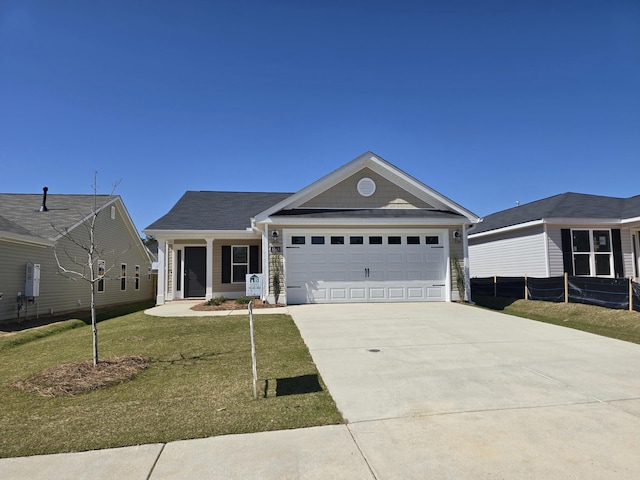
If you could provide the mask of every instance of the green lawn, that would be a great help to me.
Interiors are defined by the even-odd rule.
[[[640,313],[634,311],[609,309],[597,306],[575,303],[560,303],[515,299],[488,297],[473,298],[478,306],[502,311],[509,314],[581,330],[600,335],[640,344]]]
[[[125,383],[76,396],[46,397],[13,389],[10,385],[45,369],[62,363],[83,361],[92,359],[91,328],[73,321],[41,328],[50,330],[46,335],[30,330],[0,337],[0,457],[7,457],[87,450],[211,436],[341,423],[342,418],[320,377],[321,390],[304,393],[306,384],[299,383],[301,390],[295,390],[297,377],[316,378],[317,371],[292,319],[286,315],[259,315],[254,317],[259,381],[259,399],[253,398],[248,316],[169,318],[153,317],[137,312],[103,321],[99,325],[100,359],[126,355],[141,355],[151,358],[150,366]],[[284,395],[279,387],[285,383],[289,378],[296,394]],[[23,343],[19,336],[28,336]]]

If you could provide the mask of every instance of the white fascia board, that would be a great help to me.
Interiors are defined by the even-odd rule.
[[[404,218],[392,219],[363,218],[359,219],[355,218],[336,219],[318,218],[313,219],[289,219],[281,221],[274,221],[270,219],[261,224],[277,225],[278,227],[289,226],[326,226],[330,227],[336,225],[344,226],[353,225],[361,227],[368,226],[374,226],[376,227],[388,225],[396,227],[406,225],[423,225],[426,227],[434,226],[471,225],[469,221],[456,221],[453,219],[408,219]]]
[[[526,228],[543,224],[546,223],[544,219],[518,224],[505,227],[478,233],[468,232],[469,239],[481,238],[493,235],[507,233]]]
[[[621,218],[590,218],[586,217],[584,218],[553,218],[545,219],[546,223],[554,225],[565,225],[569,226],[574,225],[617,225],[621,224]]]
[[[209,238],[218,239],[251,239],[260,238],[261,234],[248,230],[163,230],[142,230],[147,235],[154,236],[156,239],[164,241],[172,241],[177,239],[182,240],[200,240]]]
[[[625,219],[624,219],[620,222],[624,225],[633,224],[640,224],[640,216],[631,218]]]
[[[591,218],[570,218],[557,218],[541,219],[505,227],[474,234],[475,233],[469,232],[469,239],[481,238],[493,235],[507,233],[543,224],[550,225],[560,225],[568,227],[575,226],[585,226],[585,228],[592,226],[608,226],[621,224],[621,219]]]

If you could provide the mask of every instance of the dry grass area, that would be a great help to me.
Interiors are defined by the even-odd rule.
[[[27,392],[32,392],[47,397],[52,397],[64,395],[75,395],[107,387],[127,381],[134,377],[137,372],[146,368],[149,364],[149,359],[142,356],[128,355],[100,361],[95,367],[92,361],[77,362],[61,364],[44,370],[24,380],[14,382],[11,387]]]

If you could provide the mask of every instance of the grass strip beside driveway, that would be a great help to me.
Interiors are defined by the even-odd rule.
[[[492,297],[473,297],[476,304],[482,307],[501,311],[508,314],[585,331],[599,335],[640,344],[640,313],[634,311],[610,309],[602,307],[577,303],[561,303]]]
[[[11,384],[55,365],[92,359],[91,331],[89,326],[63,331],[22,344],[8,346],[0,351],[0,426],[0,458],[98,449],[203,437],[341,423],[342,418],[325,386],[293,321],[288,315],[261,315],[254,318],[260,395],[256,401],[253,397],[248,316],[160,318],[137,312],[101,322],[99,326],[100,359],[129,355],[139,355],[151,358],[151,364],[129,381],[103,389],[73,396],[44,397],[10,388]],[[285,395],[276,393],[278,382],[295,383],[298,378],[306,380],[317,377],[320,388],[294,390]]]

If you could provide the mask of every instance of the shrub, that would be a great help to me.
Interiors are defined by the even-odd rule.
[[[219,296],[211,299],[206,302],[206,305],[211,306],[219,306],[226,302],[228,298],[224,296]]]
[[[245,305],[249,304],[250,301],[254,299],[253,297],[244,295],[246,296],[244,296],[238,297],[235,301],[236,303],[241,305]]]

